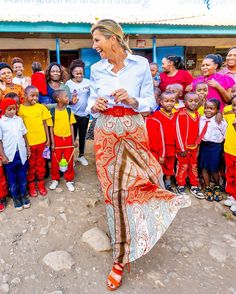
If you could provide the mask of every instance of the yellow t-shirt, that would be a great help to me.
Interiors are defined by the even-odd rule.
[[[198,112],[200,116],[203,116],[204,114],[204,106],[202,105],[198,108]]]
[[[226,121],[228,125],[226,130],[224,147],[224,151],[229,154],[232,155],[236,156],[236,130],[235,130],[233,125],[232,124],[233,122],[236,118],[235,114],[232,111],[232,107],[233,106],[229,105],[224,108],[223,113],[224,118]]]
[[[74,115],[71,111],[70,118],[70,122],[69,120],[69,116],[67,110],[65,109],[61,111],[57,109],[55,109],[54,126],[54,135],[61,137],[67,137],[71,135],[71,127],[70,129],[71,124],[77,123],[76,122]]]
[[[51,115],[47,108],[44,105],[37,103],[35,105],[31,106],[26,106],[22,104],[20,106],[18,114],[23,120],[27,130],[28,131],[26,135],[30,146],[32,146],[40,144],[46,142],[46,135],[44,127],[43,121],[47,121],[51,119]]]

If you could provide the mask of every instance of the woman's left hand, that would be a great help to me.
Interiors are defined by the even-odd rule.
[[[137,100],[134,98],[129,97],[129,96],[128,92],[124,89],[119,89],[115,90],[115,91],[111,93],[111,97],[112,96],[116,97],[114,98],[114,102],[117,103],[121,102],[127,105],[129,105],[135,108],[137,108]]]
[[[214,88],[219,88],[220,85],[216,80],[212,79],[213,80],[208,80],[207,82],[208,86],[210,86]]]

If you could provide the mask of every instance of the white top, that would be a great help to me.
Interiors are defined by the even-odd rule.
[[[124,61],[124,67],[117,73],[112,72],[113,65],[109,63],[107,59],[103,59],[91,66],[91,75],[90,96],[88,102],[87,110],[90,114],[92,106],[94,106],[96,98],[101,97],[105,97],[108,101],[108,107],[119,106],[129,108],[131,107],[122,103],[115,104],[114,99],[110,94],[115,90],[123,88],[127,91],[130,97],[136,98],[139,104],[137,112],[148,112],[152,110],[156,107],[156,101],[154,97],[153,82],[150,70],[149,64],[146,58],[140,56],[134,55],[128,53],[127,57]],[[91,114],[95,117],[99,116],[99,112],[95,114]]]
[[[29,85],[31,84],[31,79],[28,77],[24,77],[18,78],[20,77],[14,77],[13,79],[13,83],[16,84],[23,86],[24,86],[24,88]]]
[[[203,115],[200,119],[199,135],[201,132],[205,125],[207,121],[209,121],[208,125],[207,130],[202,140],[208,142],[220,143],[224,142],[227,125],[226,121],[223,119],[219,125],[215,120],[215,116],[209,119],[204,116],[206,115]]]
[[[24,124],[22,119],[16,115],[12,118],[6,117],[4,114],[0,120],[0,140],[2,141],[3,145],[4,152],[10,162],[12,162],[14,158],[16,151],[18,150],[19,152],[22,164],[26,163],[27,157],[27,152],[24,138],[23,137],[27,132],[27,131]]]
[[[73,94],[76,93],[78,98],[78,102],[74,105],[70,105],[71,108],[73,113],[78,116],[83,117],[87,116],[88,114],[88,112],[86,110],[88,100],[90,93],[90,80],[84,78],[81,82],[75,82],[71,80],[71,79],[66,82],[66,85],[69,87],[71,95],[71,100]]]

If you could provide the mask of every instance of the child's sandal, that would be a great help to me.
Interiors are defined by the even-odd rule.
[[[214,200],[218,202],[222,200],[223,198],[223,196],[221,194],[221,187],[219,186],[215,186],[214,189]]]
[[[107,289],[110,291],[114,291],[116,290],[121,286],[122,282],[122,278],[124,267],[124,266],[119,263],[114,263],[114,264],[111,271],[115,273],[117,275],[121,277],[121,280],[119,281],[116,280],[113,276],[109,275],[107,279]],[[120,269],[120,270],[115,267],[117,265],[118,265]]]
[[[207,201],[211,201],[211,203],[214,199],[214,194],[211,188],[211,186],[210,188],[209,186],[205,188],[205,197]]]

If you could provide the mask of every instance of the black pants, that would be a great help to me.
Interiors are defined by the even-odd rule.
[[[79,156],[80,156],[84,155],[85,143],[86,134],[88,126],[89,120],[89,115],[84,117],[79,117],[81,116],[74,115],[77,123],[73,124],[74,130],[74,138],[76,139],[78,132],[79,134]]]

